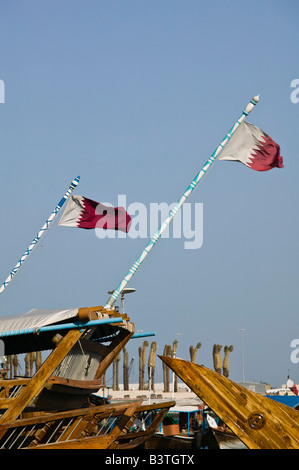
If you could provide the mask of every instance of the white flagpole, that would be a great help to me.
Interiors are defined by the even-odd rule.
[[[15,275],[21,267],[32,251],[44,234],[47,231],[63,205],[76,187],[79,184],[80,178],[78,175],[71,183],[68,190],[66,192],[49,217],[29,246],[14,268],[10,273],[6,280],[5,280],[0,288],[0,294],[2,294],[5,289]]]
[[[193,191],[208,170],[215,161],[219,154],[242,122],[252,110],[259,100],[259,96],[255,96],[248,104],[239,118],[213,153],[199,172],[195,177],[174,207],[170,212],[168,216],[150,240],[140,255],[134,263],[116,289],[114,290],[105,307],[107,309],[112,307],[116,300],[128,283],[158,240],[164,231],[168,226],[180,208]]]

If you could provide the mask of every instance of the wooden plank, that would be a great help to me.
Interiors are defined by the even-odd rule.
[[[128,402],[122,402],[120,403],[115,403],[104,405],[100,405],[89,408],[84,408],[73,410],[64,411],[49,413],[48,412],[42,415],[25,418],[3,424],[0,421],[0,429],[4,429],[6,430],[12,427],[16,427],[29,426],[35,424],[39,424],[66,418],[72,417],[93,415],[94,414],[101,414],[100,419],[103,419],[111,414],[114,416],[121,414],[126,410],[128,406]],[[129,403],[140,406],[140,400],[136,400]]]
[[[109,448],[109,447],[118,436],[129,421],[134,412],[141,403],[141,401],[136,401],[129,404],[123,405],[122,413],[116,413],[121,415],[120,419],[116,423],[111,432],[107,435],[103,435],[88,437],[84,437],[84,433],[88,424],[88,420],[79,422],[79,427],[77,426],[77,422],[73,423],[71,431],[67,434],[63,437],[72,436],[74,435],[73,430],[77,431],[76,432],[75,438],[70,439],[48,444],[38,444],[32,447],[30,445],[30,449],[103,449]],[[93,416],[91,415],[86,417],[92,420]]]
[[[260,395],[245,388],[225,377],[203,366],[179,359],[175,359],[164,356],[159,356],[163,362],[173,370],[216,414],[239,438],[249,449],[299,449],[299,412],[274,400]]]
[[[109,347],[109,352],[101,361],[95,374],[94,379],[99,379],[107,369],[116,357],[117,357],[134,333],[134,327],[130,330],[124,329],[120,330],[118,335],[111,343]]]
[[[59,343],[28,383],[14,400],[13,406],[10,406],[8,410],[4,413],[0,419],[0,424],[4,424],[8,422],[16,419],[33,398],[39,394],[48,378],[77,341],[84,334],[85,330],[71,330],[66,335]],[[4,435],[0,430],[0,438]]]
[[[13,398],[1,398],[0,401],[0,409],[6,409],[11,406],[12,406],[13,403],[15,399]]]
[[[142,405],[137,408],[128,422],[126,428],[131,427],[134,421],[138,415],[142,412],[154,410],[158,410],[158,412],[145,431],[138,431],[135,433],[125,433],[124,430],[120,433],[110,446],[109,449],[126,449],[135,448],[136,446],[141,444],[154,434],[168,412],[169,408],[175,405],[175,401],[170,401],[168,402],[164,402],[152,404]]]
[[[71,440],[63,442],[59,442],[50,444],[39,445],[34,447],[30,447],[30,450],[36,449],[40,450],[41,449],[107,449],[112,442],[113,442],[113,438],[110,436],[99,436],[95,437],[91,437]]]
[[[125,427],[128,423],[131,417],[137,408],[141,404],[142,400],[138,402],[134,402],[128,405],[126,409],[122,414],[120,419],[117,422],[109,435],[113,437],[113,442]]]
[[[64,386],[62,387],[70,388],[74,388],[83,390],[99,390],[99,389],[104,387],[103,383],[102,385],[102,380],[99,379],[95,380],[74,380],[72,379],[55,376],[50,376],[46,383],[45,384],[45,388],[50,389],[51,389],[53,385]],[[1,405],[1,400],[0,403]]]
[[[27,383],[32,379],[28,378],[18,378],[14,379],[8,379],[0,380],[0,387],[7,387],[11,388],[14,386],[23,385],[27,385]]]

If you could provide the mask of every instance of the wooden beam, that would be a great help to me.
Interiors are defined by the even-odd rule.
[[[82,417],[96,414],[100,416],[100,420],[110,416],[116,416],[121,414],[128,408],[128,403],[124,402],[119,403],[115,403],[104,405],[99,405],[94,407],[88,408],[84,408],[72,410],[46,413],[42,415],[19,419],[4,424],[0,423],[0,429],[4,429],[6,430],[12,427],[17,427],[30,426],[34,424],[39,424],[46,423],[50,421],[53,422],[59,420],[71,418],[75,418],[78,416]],[[135,400],[132,404],[140,405],[140,400]]]
[[[66,335],[59,343],[28,383],[14,400],[13,406],[10,406],[0,419],[0,425],[16,419],[33,398],[39,394],[48,378],[77,341],[84,334],[85,330],[70,330]],[[3,435],[2,430],[0,432],[0,439]]]
[[[78,431],[81,435],[77,437],[78,438],[61,441],[55,443],[43,444],[30,447],[30,449],[107,449],[113,442],[121,432],[126,425],[129,421],[136,408],[141,405],[141,401],[136,401],[119,408],[123,408],[120,419],[116,423],[111,432],[107,435],[103,435],[88,437],[84,437],[82,431],[85,431],[86,426],[89,422],[82,423]],[[69,435],[73,435],[71,431]],[[74,427],[77,426],[76,422]]]
[[[134,328],[130,330],[124,329],[120,330],[117,336],[111,343],[109,347],[109,351],[105,357],[101,361],[95,374],[94,379],[99,379],[107,369],[116,357],[117,357],[134,333]]]
[[[135,433],[125,433],[123,432],[118,435],[109,448],[111,449],[122,448],[134,448],[136,443],[135,439],[139,439],[138,440],[140,444],[150,437],[158,428],[161,423],[171,407],[175,405],[175,401],[169,402],[164,402],[160,404],[161,408],[158,411],[156,415],[149,425],[146,430],[142,431],[138,431]],[[140,413],[145,411],[156,410],[159,408],[159,404],[156,403],[151,405],[142,405],[138,408],[136,410],[127,425],[127,427],[132,425],[136,416]]]
[[[40,450],[41,449],[107,449],[113,441],[113,437],[102,435],[104,436],[91,437],[73,440],[62,442],[58,442],[50,444],[39,445],[34,447],[30,447],[30,450],[36,449]]]
[[[9,407],[13,404],[15,399],[13,398],[1,398],[0,403],[0,407],[1,411],[3,409],[7,409]],[[1,420],[0,422],[1,424]]]
[[[141,399],[139,402],[134,402],[128,405],[126,409],[122,414],[120,418],[117,422],[112,431],[110,434],[113,438],[113,442],[129,422],[131,417],[134,413],[137,408],[141,405],[142,401]]]
[[[175,359],[164,356],[159,356],[162,360],[166,364],[197,394],[236,435],[249,449],[299,449],[299,412],[270,398],[265,397],[249,390],[221,375],[203,366],[179,359]]]

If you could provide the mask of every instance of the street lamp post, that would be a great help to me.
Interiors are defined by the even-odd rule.
[[[245,329],[240,328],[239,331],[240,331],[242,335],[241,346],[242,363],[242,380],[243,384],[245,382],[244,371],[244,333]]]
[[[175,386],[175,374],[173,371],[172,378],[172,396],[174,400],[174,398],[175,390],[174,392]],[[176,358],[176,352],[174,349],[173,354],[173,358]],[[182,334],[178,332],[174,335],[179,337]],[[177,341],[178,343],[178,340]]]

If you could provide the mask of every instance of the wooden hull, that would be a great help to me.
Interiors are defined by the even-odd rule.
[[[28,418],[20,419],[0,426],[0,432],[3,436],[0,440],[0,449],[128,449],[132,449],[143,444],[155,431],[174,402],[170,402],[154,405],[142,405],[140,400],[121,403],[96,406],[85,409],[74,410],[55,413],[45,413],[41,415],[35,415]],[[134,430],[134,422],[152,412],[156,415],[150,420],[147,426],[140,430]]]
[[[46,413],[39,415],[34,415],[28,418],[20,419],[0,425],[0,449],[57,449],[80,448],[108,448],[122,431],[129,421],[136,410],[142,403],[139,401],[115,405],[102,405],[85,409],[74,410],[55,413]],[[114,424],[113,428],[111,422]]]
[[[225,377],[203,366],[179,359],[161,356],[162,361],[173,370],[216,414],[241,441],[250,449],[299,449],[299,415],[298,411],[280,403],[260,395],[245,388]]]
[[[53,409],[58,410],[68,410],[82,408],[88,406],[90,395],[99,391],[102,386],[102,380],[92,380],[88,381],[80,380],[64,379],[59,377],[51,376],[47,381],[42,391],[30,404],[31,405],[26,408],[38,411],[39,410],[52,411]]]
[[[169,402],[163,402],[150,405],[142,405],[138,407],[126,429],[118,435],[117,439],[111,444],[110,449],[132,449],[138,447],[147,448],[146,444],[151,438],[157,430],[171,407],[175,405],[174,401]],[[130,426],[134,426],[134,422],[139,421],[140,425],[142,420],[144,422],[148,421],[146,425],[140,427],[140,429],[132,430],[132,432],[128,432],[127,429]],[[148,416],[148,419],[144,420],[144,416]]]

